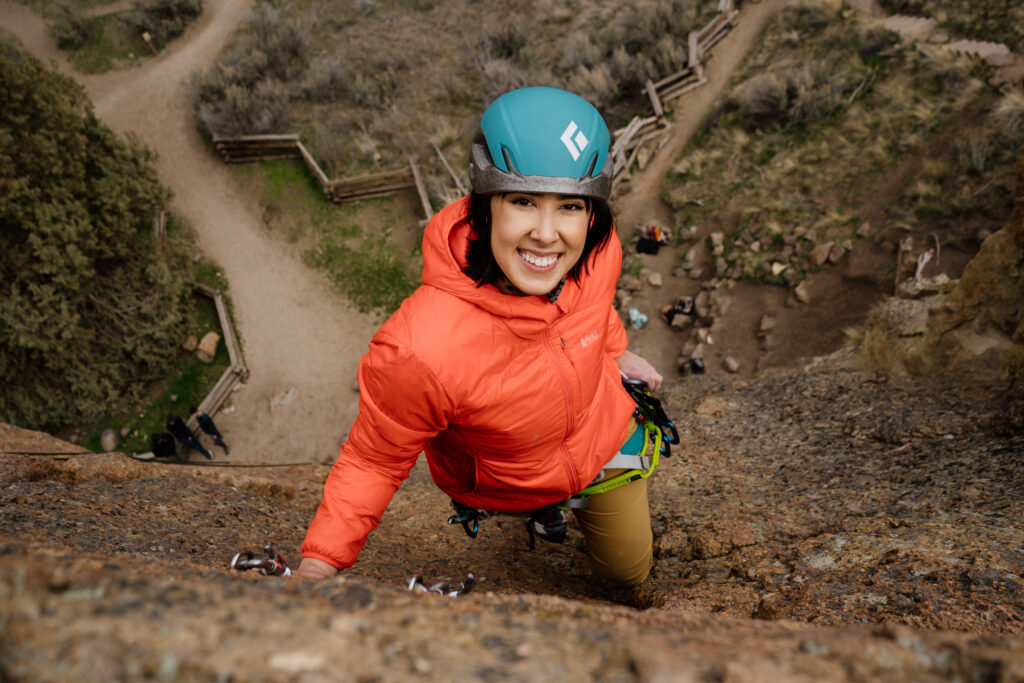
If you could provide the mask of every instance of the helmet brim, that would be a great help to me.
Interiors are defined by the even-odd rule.
[[[580,178],[559,177],[519,174],[514,169],[507,172],[496,166],[491,157],[484,135],[480,132],[474,139],[471,149],[469,174],[472,188],[476,193],[491,194],[507,192],[548,193],[588,197],[607,201],[611,193],[613,164],[611,154],[605,155],[605,162],[599,174]]]

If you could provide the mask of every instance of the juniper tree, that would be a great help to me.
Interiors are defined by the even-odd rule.
[[[122,409],[139,396],[145,384],[168,370],[190,314],[191,277],[185,248],[172,238],[167,246],[158,244],[153,234],[153,219],[167,204],[171,193],[159,182],[153,165],[154,153],[133,138],[121,139],[97,119],[82,87],[11,45],[0,43],[0,176],[0,420],[32,428],[50,428],[71,423],[92,421]]]

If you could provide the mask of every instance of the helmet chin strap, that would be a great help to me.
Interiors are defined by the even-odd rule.
[[[557,286],[546,295],[550,303],[555,304],[567,280],[567,276],[563,276]]]
[[[510,282],[506,277],[503,277],[494,284],[502,293],[515,296],[529,296],[523,292]],[[563,288],[567,281],[567,276],[563,276],[555,288],[545,295],[551,304],[555,304]]]

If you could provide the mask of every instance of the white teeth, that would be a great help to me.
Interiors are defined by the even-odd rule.
[[[558,259],[558,254],[544,257],[537,257],[521,251],[519,253],[522,258],[533,265],[540,267],[546,267],[554,264]]]

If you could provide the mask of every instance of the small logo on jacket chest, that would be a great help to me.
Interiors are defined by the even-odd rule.
[[[600,336],[598,332],[592,329],[591,328],[580,340],[581,347],[586,347],[600,338]]]

